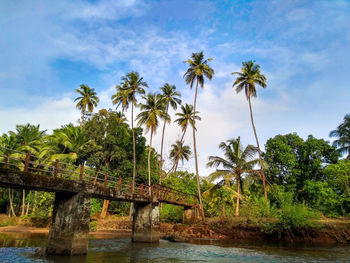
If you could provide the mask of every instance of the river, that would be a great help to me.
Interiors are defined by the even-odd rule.
[[[157,244],[149,244],[131,243],[130,237],[121,235],[120,237],[101,236],[93,237],[89,240],[89,248],[87,256],[61,257],[57,257],[46,259],[37,257],[35,253],[36,249],[45,247],[48,234],[0,233],[0,262],[56,262],[73,263],[92,262],[96,263],[105,262],[126,262],[130,263],[153,262],[213,262],[217,263],[226,262],[334,262],[350,262],[350,245],[314,246],[286,246],[279,244],[254,244],[236,243],[225,241],[204,241],[194,240],[188,243],[173,243],[168,241],[162,240]]]

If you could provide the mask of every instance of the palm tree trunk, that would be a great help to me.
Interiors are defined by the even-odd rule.
[[[132,102],[132,106],[131,123],[132,129],[133,145],[133,172],[132,189],[132,193],[134,193],[134,187],[136,175],[136,154],[135,137],[134,130],[133,119],[134,105]]]
[[[164,123],[162,132],[161,149],[161,159],[160,163],[159,178],[159,183],[161,186],[162,182],[162,175],[163,159],[163,149],[164,137],[166,124],[166,120],[164,120]],[[166,114],[168,114],[168,112],[169,102],[166,107]]]
[[[83,108],[82,111],[82,119],[81,117],[82,121],[82,124],[86,123],[85,122],[85,108]]]
[[[236,179],[237,183],[237,195],[238,193],[237,197],[236,204],[235,216],[239,216],[239,211],[240,195],[240,179],[238,175]]]
[[[110,205],[110,200],[104,200],[102,210],[100,216],[100,218],[104,219],[106,216],[108,211],[109,203]]]
[[[196,104],[198,88],[198,80],[197,80],[195,93],[194,102],[194,115],[193,138],[194,147],[195,161],[195,165],[197,182],[198,194],[202,216],[202,217],[204,221],[204,212],[202,200],[201,193],[200,185],[200,181],[198,167],[197,151],[196,146],[196,127],[195,122]]]
[[[22,203],[21,212],[21,216],[24,216],[25,212],[25,205],[26,207],[25,202],[25,191],[23,188],[22,193]]]
[[[180,142],[183,143],[185,134],[187,129],[187,126],[185,126],[182,137],[181,138]]]
[[[10,208],[12,215],[12,216],[16,216],[13,205],[13,189],[9,189],[9,194]]]
[[[250,96],[248,96],[248,98],[250,113],[251,121],[255,137],[257,145],[259,157],[259,160],[261,168],[261,175],[263,184],[263,188],[264,192],[265,201],[268,202],[268,200],[266,188],[266,180],[265,175],[263,171],[263,165],[262,160],[260,147],[256,131],[254,123],[252,110]]]
[[[150,140],[149,150],[148,155],[148,179],[149,193],[151,196],[151,187],[150,189],[151,183],[151,170],[150,161],[151,155],[152,145],[153,129],[151,129]]]

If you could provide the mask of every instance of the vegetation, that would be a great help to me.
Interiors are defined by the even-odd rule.
[[[252,125],[257,145],[259,157],[261,172],[261,176],[263,184],[264,194],[266,202],[268,201],[266,186],[266,179],[263,170],[264,167],[263,164],[260,147],[253,118],[253,115],[251,103],[251,98],[257,96],[257,94],[255,86],[256,84],[264,88],[266,87],[266,78],[260,71],[260,66],[256,64],[252,61],[247,62],[243,62],[243,67],[241,68],[241,72],[235,72],[231,73],[238,76],[233,84],[233,87],[236,87],[236,92],[239,93],[244,89],[247,100],[248,100],[251,120]]]
[[[260,66],[251,61],[243,63],[242,72],[234,72],[237,77],[233,85],[238,93],[244,89],[249,105],[250,115],[257,146],[249,145],[243,147],[240,137],[221,142],[218,147],[223,151],[223,156],[209,156],[207,166],[218,169],[206,178],[199,177],[196,138],[196,123],[201,120],[196,107],[198,87],[204,87],[204,79],[212,79],[214,72],[207,63],[212,59],[205,59],[203,52],[194,53],[187,62],[189,66],[184,76],[186,83],[192,88],[195,84],[194,105],[181,105],[180,94],[173,85],[165,84],[159,94],[144,92],[148,85],[137,72],[127,73],[111,98],[112,102],[120,111],[103,109],[93,112],[99,101],[95,91],[86,85],[82,85],[76,90],[79,94],[77,107],[81,112],[81,121],[76,124],[69,123],[54,130],[50,133],[41,129],[39,125],[17,125],[15,129],[0,136],[0,154],[9,154],[16,158],[28,151],[43,160],[52,161],[59,160],[70,164],[87,166],[101,172],[120,177],[131,184],[133,192],[135,183],[148,184],[158,183],[198,197],[202,210],[206,217],[219,217],[224,220],[239,216],[259,225],[267,232],[277,232],[305,227],[318,227],[317,219],[322,215],[329,217],[350,217],[350,160],[349,155],[350,139],[350,114],[346,115],[343,122],[329,135],[336,138],[332,146],[328,141],[316,138],[311,135],[304,139],[293,133],[276,136],[267,140],[265,144],[265,152],[261,151],[254,123],[251,102],[251,98],[256,96],[256,85],[266,88],[266,77],[260,73]],[[0,188],[0,212],[13,218],[17,216],[38,220],[47,220],[51,214],[54,194],[50,193]],[[131,209],[130,203],[104,201],[93,198],[91,208],[92,217],[105,217],[108,213],[126,216]],[[178,126],[180,140],[171,141],[172,145],[169,154],[173,166],[167,171],[163,168],[164,158],[163,150],[166,124],[170,122],[169,109],[177,110],[175,122]],[[165,204],[161,210],[161,221],[181,221],[183,208]],[[152,146],[160,123],[164,124],[161,135],[160,155]],[[185,170],[179,166],[179,161],[190,161],[193,152],[195,162],[195,172]],[[139,126],[143,126],[146,132],[150,131],[148,146],[141,127],[134,127],[134,107],[140,107],[140,112],[136,117]],[[193,131],[193,149],[185,143],[185,135],[190,124]],[[124,114],[131,105],[130,127]],[[12,224],[16,221],[5,219],[3,224]],[[92,222],[91,227],[95,230],[97,223]]]
[[[198,88],[198,84],[202,89],[204,86],[205,77],[211,80],[214,74],[214,70],[207,63],[213,59],[209,58],[204,60],[204,52],[192,53],[191,59],[184,62],[189,64],[189,67],[185,73],[184,76],[186,83],[190,85],[190,88],[192,88],[195,82],[196,84],[193,108],[193,126],[192,124],[193,132],[193,143],[194,147],[195,167],[197,179],[198,195],[203,218],[204,218],[204,211],[201,194],[199,173],[198,168],[198,161],[196,139],[196,124],[195,126],[196,118],[196,107]]]

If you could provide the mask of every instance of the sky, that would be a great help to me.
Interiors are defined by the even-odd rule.
[[[244,145],[256,143],[250,121],[248,104],[243,93],[237,94],[232,87],[234,76],[230,73],[240,70],[243,61],[253,60],[261,66],[261,71],[267,78],[267,89],[257,88],[258,97],[253,99],[252,103],[257,131],[262,147],[268,139],[276,135],[294,132],[305,139],[310,134],[330,141],[329,132],[340,124],[345,114],[349,113],[350,39],[350,1],[262,0],[253,1],[131,0],[70,1],[66,0],[0,0],[0,134],[13,130],[17,124],[38,124],[49,132],[69,122],[76,123],[81,114],[75,107],[76,89],[81,84],[86,84],[95,89],[100,99],[99,108],[114,108],[110,98],[122,76],[133,70],[138,72],[149,85],[148,92],[157,92],[164,83],[174,84],[182,95],[183,102],[193,104],[194,91],[184,82],[183,75],[187,66],[184,62],[194,52],[203,51],[206,58],[213,58],[209,65],[215,70],[214,79],[205,81],[204,88],[199,91],[197,108],[202,119],[198,124],[198,145],[200,176],[207,176],[214,169],[206,169],[208,155],[222,155],[218,147],[220,142],[240,136]],[[180,135],[181,130],[173,123],[166,128],[165,152],[167,157],[171,146]],[[160,128],[154,140],[154,147],[159,151],[161,133]],[[183,170],[193,171],[194,158],[188,164],[180,165]],[[185,138],[186,144],[193,145],[190,131]],[[168,161],[165,167],[171,167]],[[175,112],[171,112],[173,120]]]

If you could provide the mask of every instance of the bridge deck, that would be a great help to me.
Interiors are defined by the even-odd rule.
[[[119,177],[98,173],[90,168],[82,166],[78,167],[73,165],[45,160],[44,162],[33,156],[29,153],[21,153],[11,154],[7,153],[5,154],[0,154],[0,186],[5,187],[52,192],[58,192],[83,193],[92,197],[110,200],[144,203],[155,202],[159,202],[188,207],[194,207],[198,205],[198,200],[196,196],[178,191],[171,188],[156,184],[151,186],[140,184],[134,186],[134,191],[132,191],[132,186],[130,182]]]

